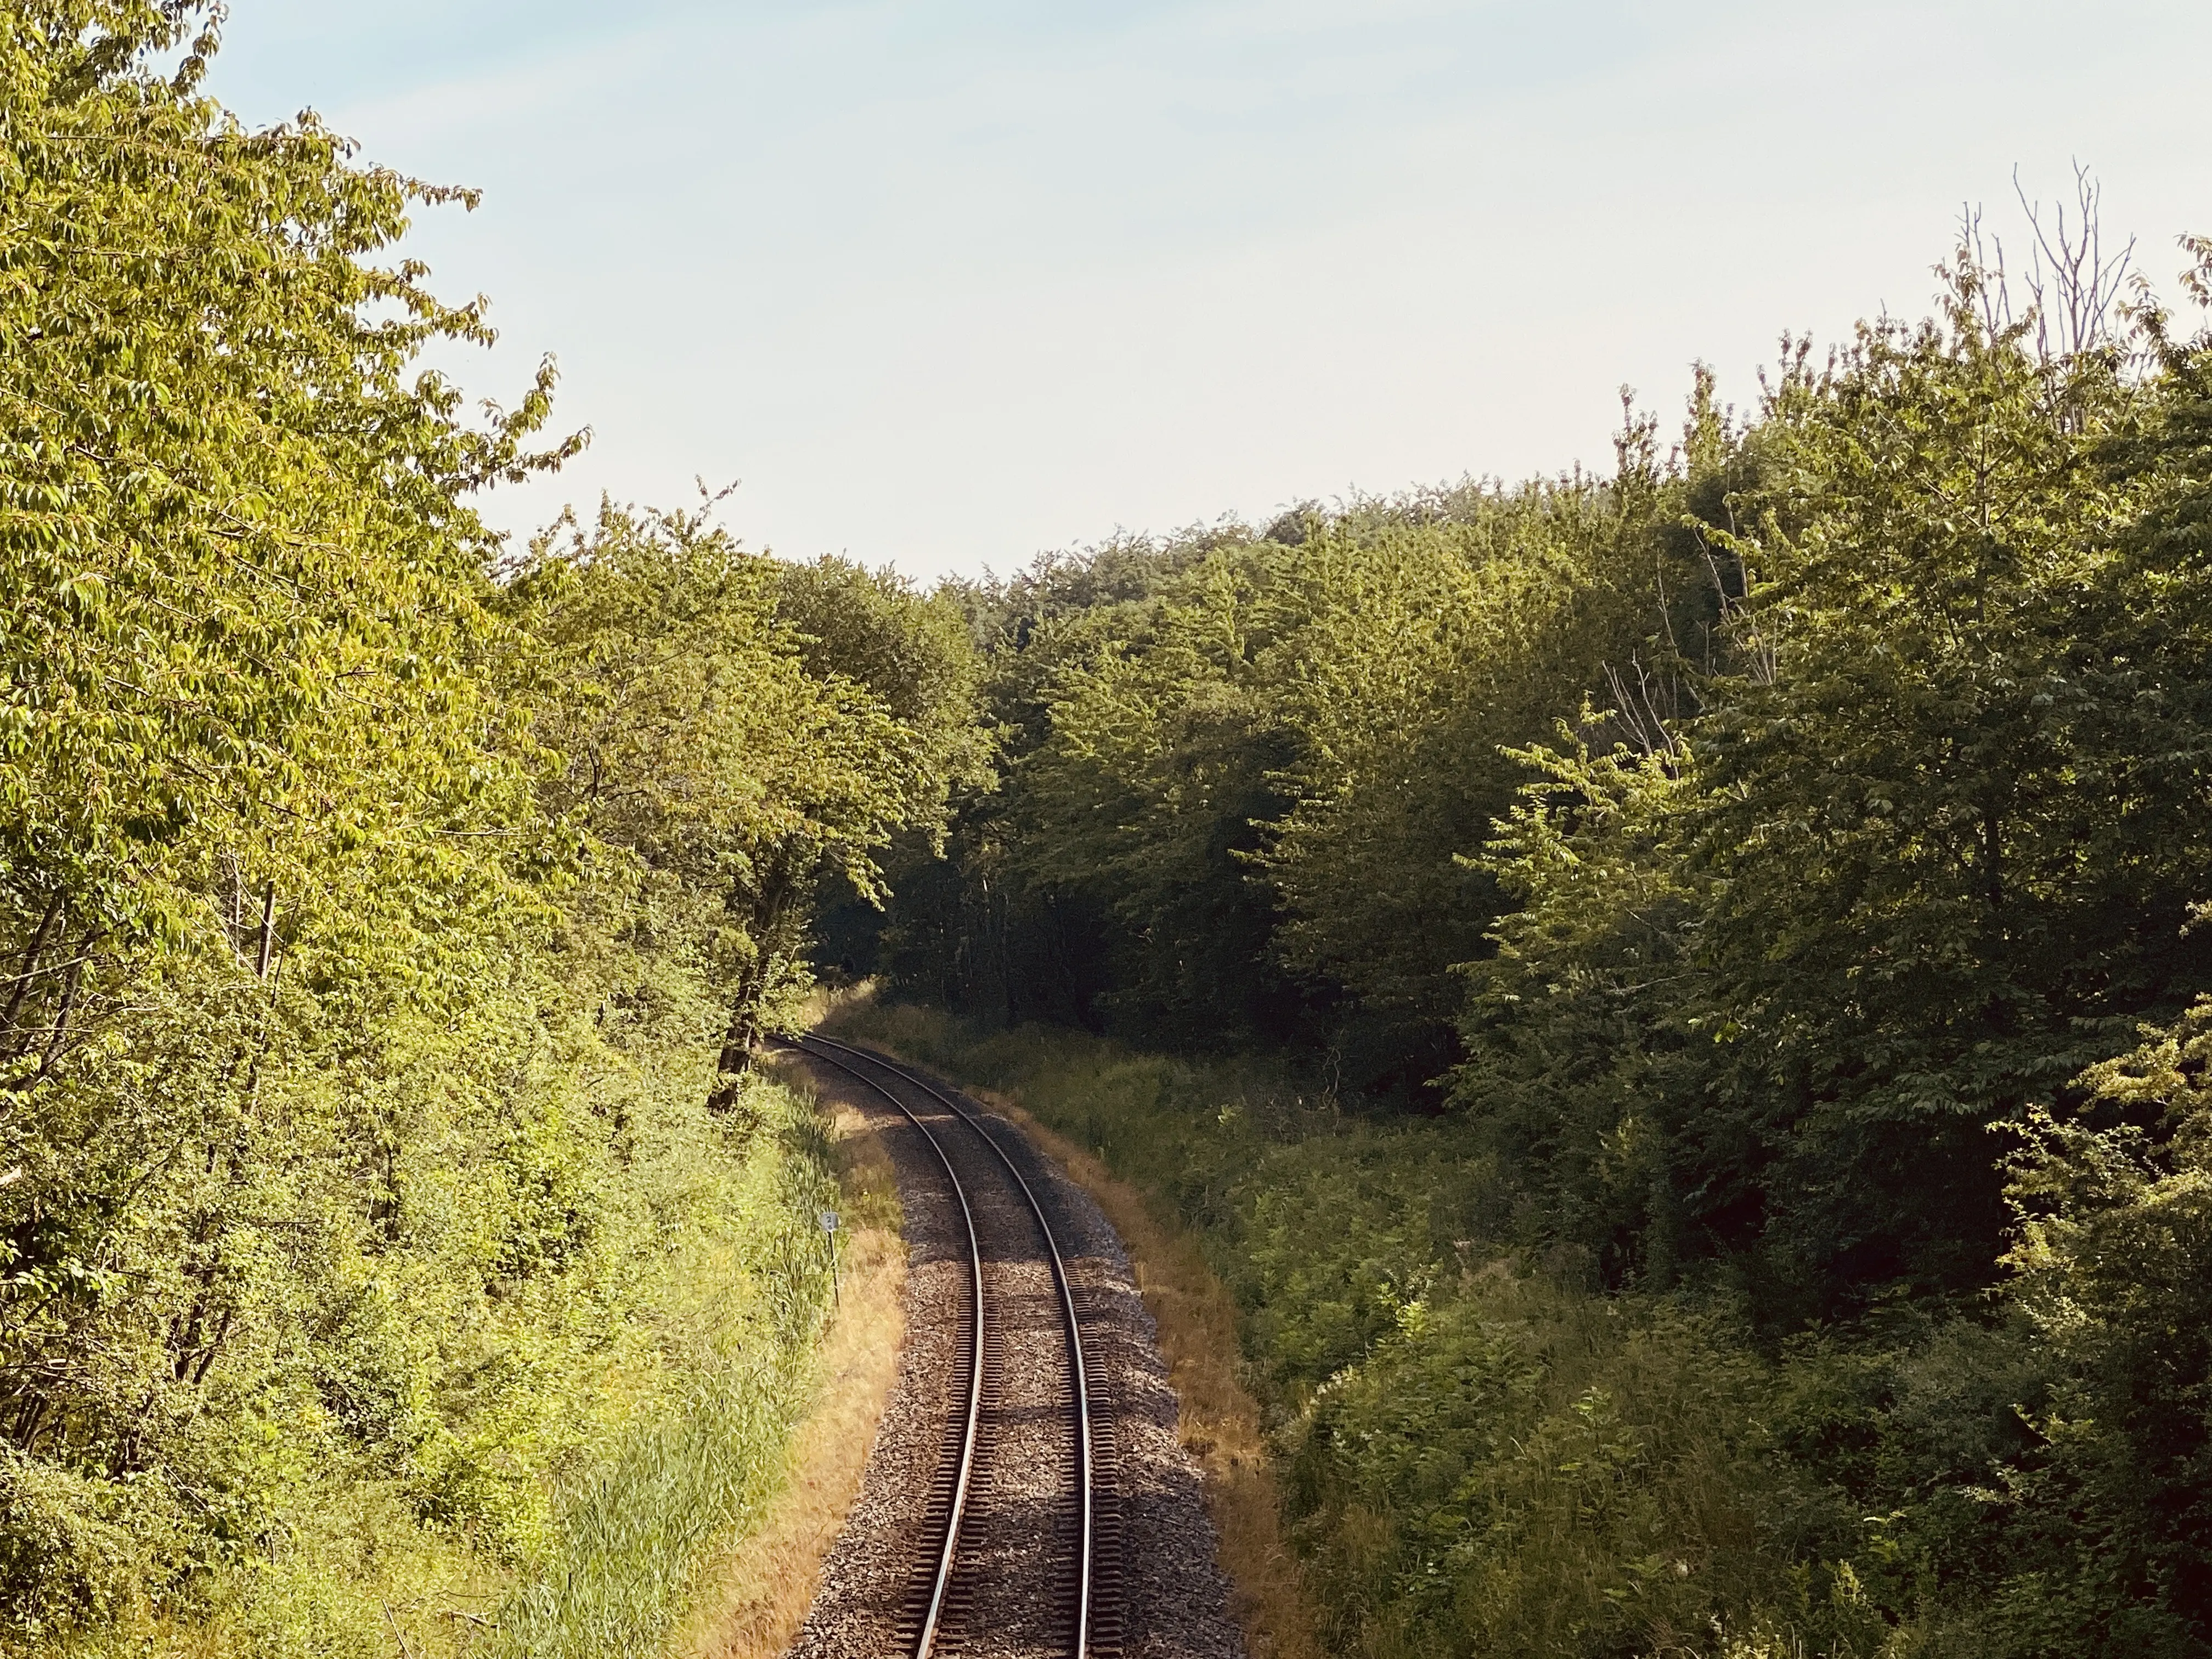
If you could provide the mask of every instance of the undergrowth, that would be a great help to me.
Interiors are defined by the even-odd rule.
[[[380,1476],[374,1457],[336,1455],[296,1472],[278,1536],[205,1569],[192,1596],[165,1608],[149,1596],[118,1620],[21,1650],[82,1659],[153,1652],[270,1659],[345,1655],[532,1659],[659,1652],[706,1589],[702,1578],[784,1483],[789,1433],[812,1392],[814,1346],[830,1296],[827,1264],[814,1218],[836,1192],[823,1126],[805,1097],[767,1078],[748,1078],[735,1111],[710,1114],[689,1066],[684,1073],[629,1099],[631,1110],[654,1119],[633,1158],[599,1169],[591,1239],[563,1271],[506,1302],[490,1298],[429,1407],[435,1446],[417,1449],[415,1471]]]

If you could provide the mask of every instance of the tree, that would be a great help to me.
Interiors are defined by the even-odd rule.
[[[548,816],[576,823],[606,853],[637,863],[661,920],[704,963],[727,1000],[717,1099],[727,1104],[757,1037],[787,1015],[791,994],[806,982],[805,943],[817,886],[833,874],[867,900],[881,892],[877,857],[901,830],[935,831],[951,787],[981,765],[967,641],[942,613],[890,583],[831,562],[793,568],[744,550],[699,512],[642,514],[604,506],[593,529],[541,537],[503,599],[532,643],[543,710],[537,734],[556,760],[541,790]]]
[[[152,1555],[182,1572],[191,1536],[252,1526],[271,1477],[242,1419],[300,1376],[281,1333],[338,1322],[380,1152],[364,1099],[331,1087],[457,1009],[536,908],[520,878],[537,854],[509,718],[483,675],[495,635],[483,566],[493,542],[466,502],[472,490],[559,459],[523,447],[548,412],[550,366],[513,414],[471,428],[444,380],[410,371],[428,342],[489,338],[480,309],[441,304],[415,264],[377,264],[416,207],[460,198],[349,160],[347,146],[313,120],[248,134],[198,89],[214,40],[197,5],[44,0],[9,9],[0,36],[0,957],[9,963],[0,1065],[0,1420],[9,1467],[9,1605],[28,1620],[124,1592]]]

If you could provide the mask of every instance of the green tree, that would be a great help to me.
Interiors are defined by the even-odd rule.
[[[295,1446],[272,1453],[247,1425],[312,1371],[285,1333],[346,1327],[362,1309],[349,1264],[373,1245],[384,1154],[372,1102],[343,1090],[480,999],[480,978],[536,911],[517,877],[538,857],[511,719],[482,672],[494,653],[483,567],[493,543],[465,501],[474,489],[553,461],[521,447],[547,414],[548,368],[514,415],[472,429],[445,381],[410,371],[426,343],[489,337],[478,310],[440,304],[412,264],[377,265],[415,208],[456,197],[349,161],[346,145],[313,120],[250,135],[197,89],[213,43],[195,6],[60,0],[10,8],[0,33],[0,917],[9,969],[0,1064],[0,1430],[9,1461],[9,1606],[32,1621],[164,1584],[256,1531]]]
[[[542,676],[540,738],[559,762],[543,789],[549,815],[579,821],[596,843],[649,871],[669,927],[706,963],[728,1004],[716,1099],[732,1103],[751,1048],[808,981],[805,951],[812,899],[826,877],[872,902],[881,893],[878,857],[901,830],[935,831],[952,787],[982,764],[972,715],[972,653],[955,619],[889,581],[831,562],[793,568],[743,549],[700,512],[641,514],[606,506],[592,528],[541,537],[505,596]]]
[[[480,307],[445,307],[413,263],[381,264],[418,207],[467,198],[367,167],[314,120],[249,133],[199,88],[215,40],[203,6],[36,0],[0,28],[0,1648],[39,1653],[107,1629],[197,1626],[194,1641],[369,1640],[345,1613],[404,1564],[458,1555],[479,1587],[548,1565],[558,1547],[562,1487],[614,1467],[627,1413],[693,1407],[672,1396],[717,1365],[713,1398],[764,1468],[825,1287],[784,1224],[811,1213],[816,1164],[798,1140],[749,1135],[739,1053],[798,975],[808,886],[829,868],[874,891],[877,852],[902,830],[927,836],[980,750],[965,711],[964,641],[931,610],[907,640],[879,625],[903,601],[823,580],[806,632],[779,614],[788,573],[690,515],[606,514],[590,534],[554,533],[510,570],[470,497],[572,453],[526,447],[549,415],[550,367],[513,412],[471,426],[422,348],[489,339]],[[676,1262],[714,1279],[714,1316],[691,1316],[664,1281]],[[289,1633],[264,1628],[285,1594],[306,1600]],[[756,1376],[724,1363],[745,1344],[767,1364]],[[687,1583],[690,1559],[638,1564]]]
[[[1932,1287],[1984,1282],[2004,1220],[1986,1125],[2014,1118],[2124,1042],[2132,1019],[2184,996],[2204,965],[2179,928],[2201,876],[2202,839],[2170,817],[2142,763],[2154,757],[2118,731],[2140,664],[2112,664],[2118,631],[2151,621],[2112,589],[2113,537],[2136,510],[2130,479],[2097,464],[2097,451],[2144,396],[2101,354],[2050,362],[2029,349],[2026,324],[1991,332],[1974,303],[1981,275],[1962,264],[1942,323],[1869,327],[1833,372],[1784,381],[1761,435],[1768,481],[1737,542],[1754,582],[1738,618],[1741,655],[1693,736],[1704,787],[1691,855],[1714,883],[1699,945],[1722,1045],[1716,1098],[1747,1113],[1768,1170],[1764,1229],[1779,1273],[1829,1285],[1909,1278]]]

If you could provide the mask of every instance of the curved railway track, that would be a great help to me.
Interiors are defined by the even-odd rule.
[[[1038,1191],[982,1114],[931,1079],[873,1052],[810,1034],[794,1043],[811,1060],[843,1073],[894,1107],[927,1144],[956,1206],[967,1250],[965,1325],[954,1351],[959,1376],[949,1394],[946,1427],[921,1528],[913,1587],[901,1626],[902,1645],[916,1659],[1001,1645],[979,1597],[1048,1597],[1049,1647],[1023,1642],[1021,1649],[1103,1659],[1120,1648],[1115,1563],[1118,1527],[1099,1511],[1102,1452],[1077,1288]],[[1034,1496],[994,1516],[993,1463],[1001,1419],[1030,1437],[1029,1475],[1041,1464],[1065,1463],[1049,1522],[1036,1514]],[[1041,1351],[1053,1347],[1054,1405],[1066,1431],[1062,1447],[1039,1459],[1034,1409],[1001,1402],[1011,1343],[1030,1377],[1042,1375]],[[1058,1315],[1056,1340],[1048,1338],[1035,1297],[992,1284],[1033,1261],[1047,1262]]]

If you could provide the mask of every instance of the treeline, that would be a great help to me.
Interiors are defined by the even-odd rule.
[[[1701,378],[1678,443],[1631,418],[1613,471],[1370,500],[1060,558],[965,594],[990,663],[983,696],[1006,757],[1000,787],[962,801],[948,855],[902,879],[879,957],[898,985],[987,1020],[1053,1019],[1186,1052],[1288,1048],[1345,1109],[1446,1115],[1462,1173],[1436,1213],[1558,1285],[1718,1318],[1773,1391],[1741,1400],[1793,1443],[1784,1484],[1812,1480],[1829,1519],[1746,1515],[1735,1560],[1790,1525],[1808,1594],[1858,1611],[1806,1609],[1777,1637],[1830,1652],[2202,1653],[2212,1641],[2212,1201],[2204,1070],[2212,977],[2212,336],[2064,239],[2014,278],[1962,251],[1930,321],[1870,323],[1826,361],[1793,343],[1747,416],[1719,409]],[[1317,1511],[1364,1504],[1365,1533],[1310,1534],[1353,1557],[1401,1651],[1479,1651],[1476,1583],[1452,1573],[1528,1518],[1468,1497],[1481,1403],[1463,1392],[1503,1355],[1552,1364],[1476,1307],[1449,1340],[1379,1323],[1297,1430]],[[1707,1637],[1627,1617],[1558,1631],[1556,1651],[1702,1650]],[[2212,243],[2189,242],[2188,302],[2212,304]],[[1393,1261],[1432,1229],[1428,1199],[1375,1252]],[[1403,1271],[1457,1298],[1449,1255]],[[1257,1230],[1291,1200],[1245,1194]]]
[[[430,343],[489,339],[481,305],[447,306],[392,249],[413,210],[456,196],[367,166],[315,121],[249,133],[203,93],[210,8],[138,0],[21,0],[0,16],[0,1641],[43,1652],[112,1636],[132,1651],[210,1619],[193,1651],[450,1650],[495,1627],[515,1650],[558,1651],[559,1601],[598,1572],[673,1575],[644,1600],[680,1595],[690,1559],[562,1560],[571,1516],[619,1536],[623,1447],[707,1413],[718,1440],[651,1476],[702,1510],[730,1497],[682,1480],[720,1468],[732,1492],[774,1463],[827,1287],[808,1222],[826,1176],[801,1124],[741,1075],[748,1047],[799,989],[809,896],[827,878],[871,893],[882,848],[939,822],[949,787],[979,777],[973,653],[958,610],[839,561],[788,566],[738,547],[708,516],[605,509],[510,555],[470,506],[477,491],[557,464],[575,445],[530,447],[549,417],[550,367],[513,411],[472,425],[454,388],[416,363]],[[429,1606],[380,1580],[441,1548],[473,1601]],[[641,1651],[659,1632],[617,1618],[593,1638]],[[706,1513],[663,1518],[667,1539],[712,1534]]]
[[[1650,420],[1630,424],[1612,477],[1580,473],[1512,487],[1490,483],[1285,513],[1262,532],[1234,523],[1047,558],[1010,580],[961,588],[992,667],[985,694],[1004,758],[1004,785],[963,804],[951,860],[902,880],[886,944],[894,972],[960,1005],[1066,1020],[1165,1042],[1290,1044],[1326,1056],[1349,1092],[1419,1097],[1459,1053],[1453,1029],[1464,997],[1454,968],[1485,953],[1486,932],[1515,904],[1496,871],[1472,860],[1527,776],[1503,748],[1543,739],[1619,674],[1667,677],[1718,650],[1719,580],[1741,584],[1733,560],[1685,523],[1688,514],[1718,512],[1745,468],[1741,440],[1702,392],[1688,454],[1664,455]]]

